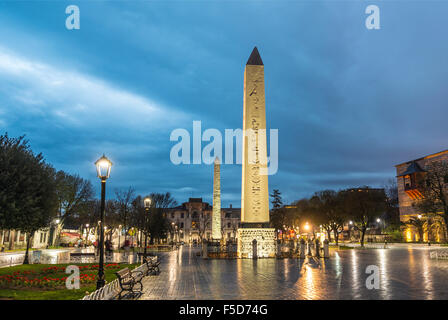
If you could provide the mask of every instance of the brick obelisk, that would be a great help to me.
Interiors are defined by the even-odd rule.
[[[222,237],[221,230],[221,200],[220,177],[220,160],[216,156],[214,163],[214,168],[213,191],[213,202],[212,225],[212,239],[215,241],[220,241]]]
[[[275,253],[275,230],[269,227],[269,199],[267,165],[266,130],[265,92],[264,79],[264,66],[257,48],[255,46],[246,64],[244,76],[243,132],[242,155],[242,184],[241,217],[242,227],[238,231],[238,256],[250,258],[261,257],[273,257]]]

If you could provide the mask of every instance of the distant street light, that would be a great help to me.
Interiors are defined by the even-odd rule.
[[[418,219],[421,219],[422,217],[422,215],[420,213],[418,216]]]
[[[103,156],[95,162],[98,177],[101,181],[101,198],[100,219],[99,223],[101,223],[104,227],[105,205],[105,198],[106,180],[109,178],[112,164],[112,163],[103,153]],[[101,228],[99,228],[100,233],[99,250],[100,248],[99,267],[98,272],[97,289],[101,288],[105,285],[104,264],[104,231],[105,227]]]
[[[147,253],[147,240],[148,228],[148,224],[149,210],[152,202],[151,198],[147,197],[144,200],[144,204],[145,210],[146,212],[144,221],[145,221],[144,225],[145,233],[145,240],[144,255],[143,260],[146,264],[147,261],[147,257],[146,259]]]

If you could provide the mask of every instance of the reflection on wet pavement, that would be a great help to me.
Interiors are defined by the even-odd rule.
[[[225,260],[213,259],[205,260],[195,254],[199,250],[186,247],[174,252],[162,253],[161,274],[144,279],[144,293],[141,299],[342,299],[448,299],[448,291],[445,289],[448,283],[448,261],[429,259],[429,251],[425,248],[401,248],[333,251],[330,259],[307,258],[303,260],[297,259],[267,259],[251,260],[247,259]],[[380,289],[366,289],[366,280],[368,276],[365,269],[370,265],[379,266]]]

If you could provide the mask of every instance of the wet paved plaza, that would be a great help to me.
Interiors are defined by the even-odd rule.
[[[225,260],[205,260],[195,254],[199,250],[185,247],[173,252],[160,254],[162,272],[158,275],[144,278],[144,292],[140,299],[302,299],[448,299],[448,260],[434,260],[429,258],[429,247],[401,247],[386,249],[359,249],[332,251],[330,260],[308,258],[304,260],[294,259],[267,259],[251,260],[247,259]],[[365,269],[370,265],[379,266],[380,280],[380,289],[366,289],[366,280],[368,276]]]

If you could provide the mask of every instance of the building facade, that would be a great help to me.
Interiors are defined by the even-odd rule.
[[[3,247],[3,250],[24,249],[26,248],[27,240],[27,235],[24,233],[17,230],[0,230],[0,251]],[[49,241],[49,229],[47,228],[45,229],[41,229],[35,232],[31,240],[30,248],[44,248],[48,245]]]
[[[202,198],[189,198],[188,202],[186,202],[179,206],[174,208],[166,209],[166,216],[172,226],[172,231],[169,235],[169,241],[173,240],[193,245],[201,243],[203,239],[212,240],[212,217],[213,209],[210,204],[202,201]],[[221,231],[223,242],[232,241],[236,241],[237,237],[237,230],[240,225],[241,217],[241,208],[221,208]]]
[[[428,217],[425,212],[421,212],[416,205],[418,201],[423,199],[424,178],[426,174],[426,168],[430,163],[438,161],[444,161],[448,162],[448,150],[439,152],[396,165],[397,181],[400,216],[400,221],[405,223],[410,221],[410,219],[422,219],[422,224],[424,228],[423,240],[418,232],[417,227],[407,224],[404,232],[405,240],[409,242],[420,241],[428,241],[428,235],[426,221]],[[444,234],[443,229],[444,228],[443,221],[438,221],[443,227],[432,229],[432,241],[438,242],[443,241]]]

